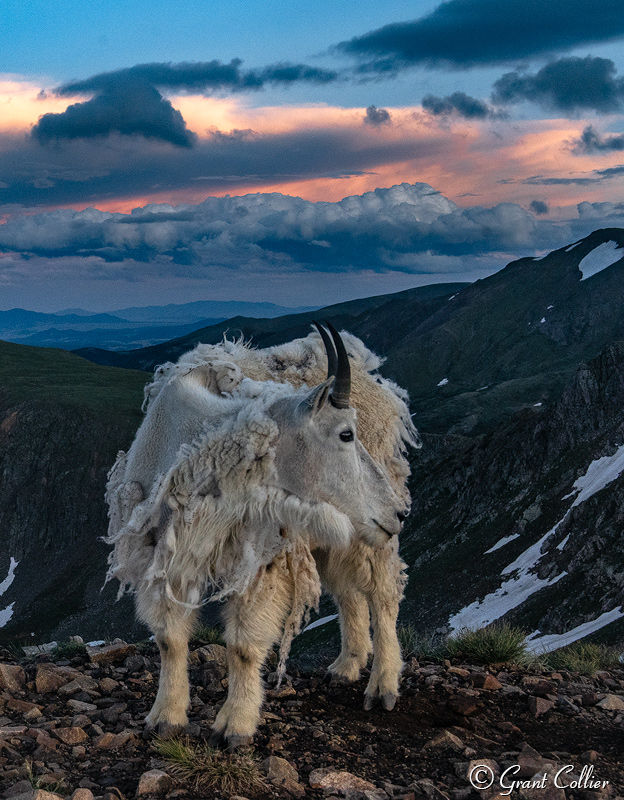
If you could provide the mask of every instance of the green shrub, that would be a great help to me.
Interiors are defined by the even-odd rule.
[[[444,649],[447,658],[485,665],[499,663],[522,663],[526,661],[528,656],[525,642],[526,634],[521,628],[502,623],[475,630],[464,628],[445,640]]]
[[[55,649],[51,653],[52,658],[56,660],[64,660],[73,658],[77,656],[86,655],[86,646],[82,643],[66,641],[58,643]]]
[[[557,670],[561,669],[586,675],[590,675],[600,670],[606,670],[621,666],[619,660],[620,648],[612,647],[601,644],[579,641],[542,656],[543,663],[550,668]]]

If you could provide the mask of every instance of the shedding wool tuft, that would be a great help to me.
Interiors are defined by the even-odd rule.
[[[208,600],[220,600],[231,594],[259,591],[268,565],[278,557],[291,576],[295,595],[282,637],[279,671],[282,675],[292,639],[300,631],[312,608],[317,608],[321,589],[312,549],[316,547],[347,547],[354,531],[348,518],[328,503],[308,503],[275,486],[275,445],[279,435],[278,426],[264,411],[280,396],[298,393],[325,380],[327,360],[321,337],[315,332],[305,338],[260,351],[240,340],[211,345],[201,344],[174,363],[158,366],[151,383],[146,386],[144,406],[147,416],[159,414],[158,404],[183,384],[185,392],[195,387],[214,397],[215,414],[202,425],[201,433],[178,447],[171,464],[155,475],[149,489],[137,481],[128,464],[133,451],[119,453],[107,484],[110,523],[106,541],[113,545],[107,577],[120,580],[119,595],[143,586],[193,610],[211,588]],[[409,467],[405,453],[406,445],[420,446],[409,412],[406,392],[375,373],[382,361],[351,334],[342,333],[353,373],[351,402],[358,415],[358,436],[374,460],[385,469],[396,492],[408,502],[406,483]]]

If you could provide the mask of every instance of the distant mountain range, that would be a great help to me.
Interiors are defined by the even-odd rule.
[[[541,258],[522,258],[490,277],[472,284],[434,285],[266,320],[239,316],[150,347],[122,353],[90,348],[75,354],[0,343],[0,543],[0,637],[7,638],[34,631],[38,637],[80,635],[99,637],[138,633],[126,600],[115,606],[111,586],[99,594],[107,550],[98,539],[107,527],[102,488],[116,449],[126,447],[140,418],[141,389],[154,365],[176,357],[199,341],[212,342],[241,332],[263,347],[309,333],[312,318],[326,319],[359,335],[371,348],[387,357],[382,372],[410,389],[413,417],[423,436],[424,448],[412,456],[414,505],[401,541],[410,576],[401,614],[424,633],[505,619],[525,626],[535,648],[558,645],[588,635],[611,642],[624,641],[624,263],[624,229],[604,229]],[[335,621],[314,631],[315,638],[331,635]]]
[[[198,328],[215,324],[237,314],[245,314],[259,318],[263,318],[307,311],[307,307],[289,308],[269,303],[260,303],[229,301],[197,301],[185,304],[169,304],[165,306],[131,307],[108,313],[95,313],[79,308],[62,310],[55,313],[41,313],[18,308],[0,312],[0,339],[30,345],[71,349],[90,346],[116,350],[148,346],[190,333]]]

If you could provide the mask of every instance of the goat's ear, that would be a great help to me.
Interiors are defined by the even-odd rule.
[[[334,382],[334,377],[332,376],[311,390],[307,396],[300,402],[299,409],[305,413],[310,414],[316,414],[325,406],[328,401],[330,390]]]

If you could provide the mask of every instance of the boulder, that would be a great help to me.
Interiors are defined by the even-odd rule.
[[[0,663],[0,690],[19,691],[23,690],[25,686],[25,673],[21,666]]]
[[[99,665],[112,664],[121,664],[127,657],[136,653],[136,645],[119,640],[109,645],[86,645],[86,650],[91,662]]]
[[[624,700],[620,696],[612,694],[608,694],[596,704],[596,705],[604,710],[613,711],[624,711]]]
[[[164,794],[172,788],[173,782],[172,778],[165,772],[159,769],[152,769],[142,774],[140,778],[137,793],[138,796]]]
[[[319,768],[312,771],[309,776],[309,784],[311,788],[317,789],[321,789],[325,792],[333,791],[334,792],[348,793],[357,791],[362,792],[370,792],[380,798],[385,798],[385,792],[379,789],[373,784],[346,771],[339,771],[328,768]]]

